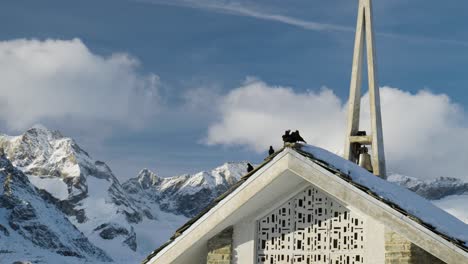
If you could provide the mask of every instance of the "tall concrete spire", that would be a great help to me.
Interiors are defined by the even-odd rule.
[[[374,41],[372,6],[372,0],[359,0],[359,4],[353,61],[349,101],[349,105],[346,136],[346,141],[344,151],[344,157],[350,161],[357,162],[359,155],[358,150],[361,145],[370,145],[372,149],[372,159],[373,173],[379,177],[386,178],[386,172],[381,115],[379,88],[376,75],[376,55]],[[367,49],[368,84],[370,101],[371,135],[360,135],[359,130],[360,112],[361,92],[364,45]]]

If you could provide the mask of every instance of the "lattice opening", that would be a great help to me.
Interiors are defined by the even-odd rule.
[[[305,264],[319,263],[328,264],[351,264],[364,263],[364,219],[346,208],[331,198],[311,186],[258,221],[257,250],[257,263],[282,264],[296,263]]]

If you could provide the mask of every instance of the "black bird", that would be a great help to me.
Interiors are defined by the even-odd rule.
[[[295,132],[291,133],[291,137],[293,142],[295,143],[296,142],[302,142],[307,143],[300,135],[299,131],[297,129]]]
[[[247,165],[247,173],[249,173],[254,170],[254,168],[249,162]]]
[[[271,145],[268,152],[269,154],[270,157],[273,153],[274,154],[275,151]]]
[[[292,139],[291,137],[291,133],[290,135],[291,130],[286,130],[284,136],[283,134],[282,138],[285,143],[289,143],[293,142],[290,140]]]

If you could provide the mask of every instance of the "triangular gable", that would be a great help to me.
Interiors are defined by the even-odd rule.
[[[301,149],[287,148],[279,153],[276,157],[262,165],[257,171],[245,178],[221,199],[217,199],[217,204],[190,222],[174,237],[172,241],[149,256],[145,262],[152,263],[171,263],[184,252],[196,250],[198,241],[203,241],[219,232],[236,221],[235,214],[240,210],[249,210],[247,204],[255,199],[260,199],[257,194],[289,173],[289,181],[276,183],[284,186],[288,184],[299,184],[290,179],[301,178],[328,193],[345,204],[350,205],[376,219],[433,255],[448,263],[461,263],[467,260],[466,242],[467,226],[462,222],[436,207],[426,200],[403,188],[392,184],[378,178],[352,163],[324,150],[310,146],[305,146]],[[458,227],[458,234],[451,236],[444,234],[451,234],[451,229],[447,227]],[[410,207],[415,205],[422,207],[418,210]],[[262,195],[275,195],[266,193]],[[432,226],[423,223],[430,223]]]
[[[242,216],[250,212],[245,213],[239,212],[240,209],[249,210],[253,212],[257,209],[245,206],[248,202],[252,203],[256,200],[262,200],[267,201],[267,197],[274,197],[278,193],[266,193],[261,191],[272,184],[277,184],[284,187],[290,185],[297,185],[305,182],[299,177],[293,177],[288,169],[288,151],[280,151],[274,158],[267,161],[254,171],[241,179],[240,183],[230,190],[227,195],[223,195],[223,199],[216,199],[214,206],[197,216],[177,231],[169,243],[161,247],[151,254],[143,263],[172,263],[184,253],[192,247],[196,246],[197,242],[205,241],[234,223],[236,215]],[[288,173],[292,177],[281,177],[284,173]],[[282,178],[286,180],[279,182],[274,182],[278,178]],[[184,263],[183,260],[176,263]],[[292,181],[287,178],[294,178]]]

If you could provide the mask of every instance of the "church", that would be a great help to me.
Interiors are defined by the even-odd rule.
[[[150,264],[294,264],[355,264],[359,263],[378,264],[442,263],[455,264],[468,263],[468,226],[415,193],[386,181],[386,172],[379,90],[377,83],[375,68],[376,63],[371,0],[359,0],[358,17],[350,92],[347,130],[344,134],[345,144],[343,158],[321,148],[299,143],[285,143],[284,147],[267,158],[197,216],[178,229],[168,242],[149,255],[143,262]],[[366,51],[370,101],[371,124],[369,133],[359,130],[361,80],[364,50]]]

